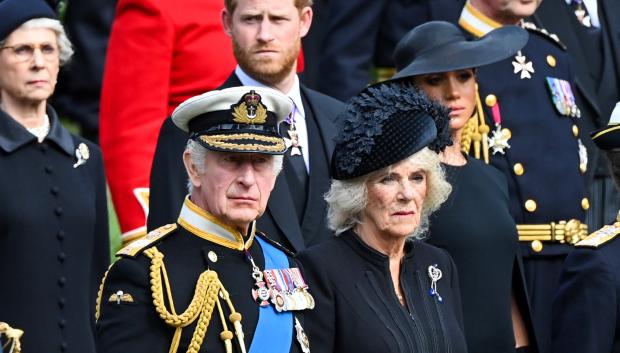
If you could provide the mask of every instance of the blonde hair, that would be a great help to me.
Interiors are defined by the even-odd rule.
[[[338,235],[360,223],[360,218],[363,211],[367,206],[367,184],[370,179],[391,169],[393,165],[357,178],[346,180],[332,180],[330,189],[324,198],[328,204],[328,225]],[[443,202],[447,199],[452,189],[451,185],[446,181],[444,172],[437,154],[426,147],[402,161],[417,165],[427,173],[427,192],[423,203],[420,223],[414,232],[410,236],[417,239],[422,239],[428,229],[429,223],[429,216],[438,209]]]

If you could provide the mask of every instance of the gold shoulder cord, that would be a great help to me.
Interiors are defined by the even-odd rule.
[[[104,284],[110,269],[113,265],[112,263],[105,272],[99,287],[96,301],[95,322],[98,322],[98,320],[100,316],[100,311],[102,299]]]
[[[474,115],[469,119],[463,131],[461,139],[462,151],[468,154],[471,152],[471,144],[474,148],[474,157],[477,159],[481,159],[481,153],[485,163],[489,164],[488,139],[488,134],[490,130],[489,126],[486,123],[484,117],[484,113],[479,95],[478,84],[476,84],[476,106]]]
[[[5,345],[1,347],[2,350],[11,353],[21,353],[21,344],[20,339],[24,332],[21,330],[12,328],[6,323],[0,321],[0,336],[4,335],[7,337],[7,341]],[[7,349],[10,345],[10,347],[7,351]]]
[[[151,259],[150,274],[150,281],[152,293],[153,303],[159,316],[170,326],[175,327],[175,331],[169,353],[176,353],[181,337],[182,328],[187,326],[198,320],[197,324],[188,348],[187,353],[197,353],[202,344],[216,304],[223,328],[220,337],[224,343],[226,352],[231,353],[233,333],[228,328],[220,300],[220,296],[226,302],[231,313],[227,319],[233,324],[241,352],[246,352],[243,337],[241,322],[241,314],[236,312],[227,292],[220,281],[216,272],[209,270],[204,271],[199,277],[191,303],[182,314],[177,315],[174,307],[170,285],[163,261],[164,256],[155,246],[144,251],[145,255]],[[163,289],[164,284],[170,311],[165,306]]]

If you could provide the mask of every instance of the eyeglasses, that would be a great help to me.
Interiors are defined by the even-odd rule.
[[[45,43],[40,45],[26,44],[20,44],[12,46],[5,46],[0,48],[0,50],[11,49],[16,58],[20,61],[30,61],[34,56],[36,50],[39,49],[44,59],[48,61],[53,61],[58,59],[58,47],[52,44]]]

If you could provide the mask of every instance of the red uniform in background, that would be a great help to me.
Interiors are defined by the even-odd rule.
[[[137,238],[145,233],[146,215],[148,211],[148,187],[152,160],[160,127],[165,118],[184,100],[213,89],[223,83],[236,65],[230,40],[223,31],[220,16],[223,5],[223,0],[119,0],[109,42],[101,99],[100,126],[100,142],[103,153],[106,173],[120,225],[124,242]]]

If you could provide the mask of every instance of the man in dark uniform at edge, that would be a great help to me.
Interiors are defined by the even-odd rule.
[[[576,244],[574,249],[566,258],[561,275],[559,287],[553,305],[553,321],[552,352],[557,353],[575,352],[584,353],[620,353],[620,235],[620,216],[613,225],[607,225]],[[616,188],[620,186],[620,102],[613,112],[608,126],[592,133],[593,142],[607,154]]]
[[[508,0],[470,0],[464,7],[458,24],[472,36],[478,37],[499,26],[520,24],[529,31],[530,37],[526,46],[513,57],[478,69],[477,74],[481,104],[484,108],[489,131],[481,130],[483,140],[488,143],[489,163],[505,174],[509,186],[510,210],[517,224],[533,317],[541,353],[549,353],[551,334],[551,306],[563,260],[574,244],[588,235],[587,226],[583,223],[589,204],[587,196],[587,152],[580,139],[581,135],[575,121],[581,115],[573,94],[574,84],[567,51],[555,36],[522,20],[533,14],[540,1]]]
[[[272,89],[257,87],[234,87],[193,97],[181,104],[172,115],[173,122],[190,137],[182,158],[189,180],[190,195],[185,199],[176,223],[165,225],[123,248],[117,254],[120,258],[110,269],[103,280],[97,302],[97,351],[101,353],[130,352],[136,353],[179,352],[269,352],[274,353],[309,352],[308,342],[303,329],[303,311],[315,307],[301,274],[289,252],[256,231],[255,222],[265,211],[269,196],[282,165],[282,154],[288,149],[277,126],[292,112],[292,104],[287,97]]]
[[[344,106],[341,102],[309,89],[299,83],[295,70],[302,38],[309,30],[312,19],[312,0],[276,0],[272,1],[226,0],[222,20],[226,33],[232,38],[235,57],[238,63],[237,68],[220,88],[249,85],[275,88],[289,97],[294,103],[293,113],[283,125],[287,142],[291,147],[284,158],[284,170],[278,178],[265,214],[259,221],[258,226],[275,240],[296,252],[332,236],[326,225],[326,205],[322,195],[329,189],[329,163],[333,147],[332,136],[335,132],[333,121]],[[161,130],[154,157],[150,183],[151,187],[151,205],[147,225],[150,230],[174,220],[184,196],[186,177],[178,157],[183,151],[185,139],[181,131],[174,126],[170,119],[166,119]]]
[[[566,46],[574,64],[577,101],[582,110],[582,118],[577,120],[578,127],[585,133],[589,133],[606,125],[609,116],[620,96],[620,3],[616,0],[547,0],[542,2],[534,15],[534,19],[546,29],[556,34]],[[584,143],[588,149],[591,167],[589,173],[594,173],[594,180],[591,191],[591,206],[586,219],[590,229],[599,229],[604,225],[613,222],[620,204],[620,195],[615,188],[609,172],[607,163],[590,139],[584,139]]]
[[[441,20],[455,23],[466,0],[330,0],[326,11],[329,17],[327,21],[320,58],[318,83],[319,91],[336,98],[345,101],[355,95],[367,85],[375,80],[380,81],[390,78],[395,72],[392,54],[399,40],[414,27],[432,20]]]

